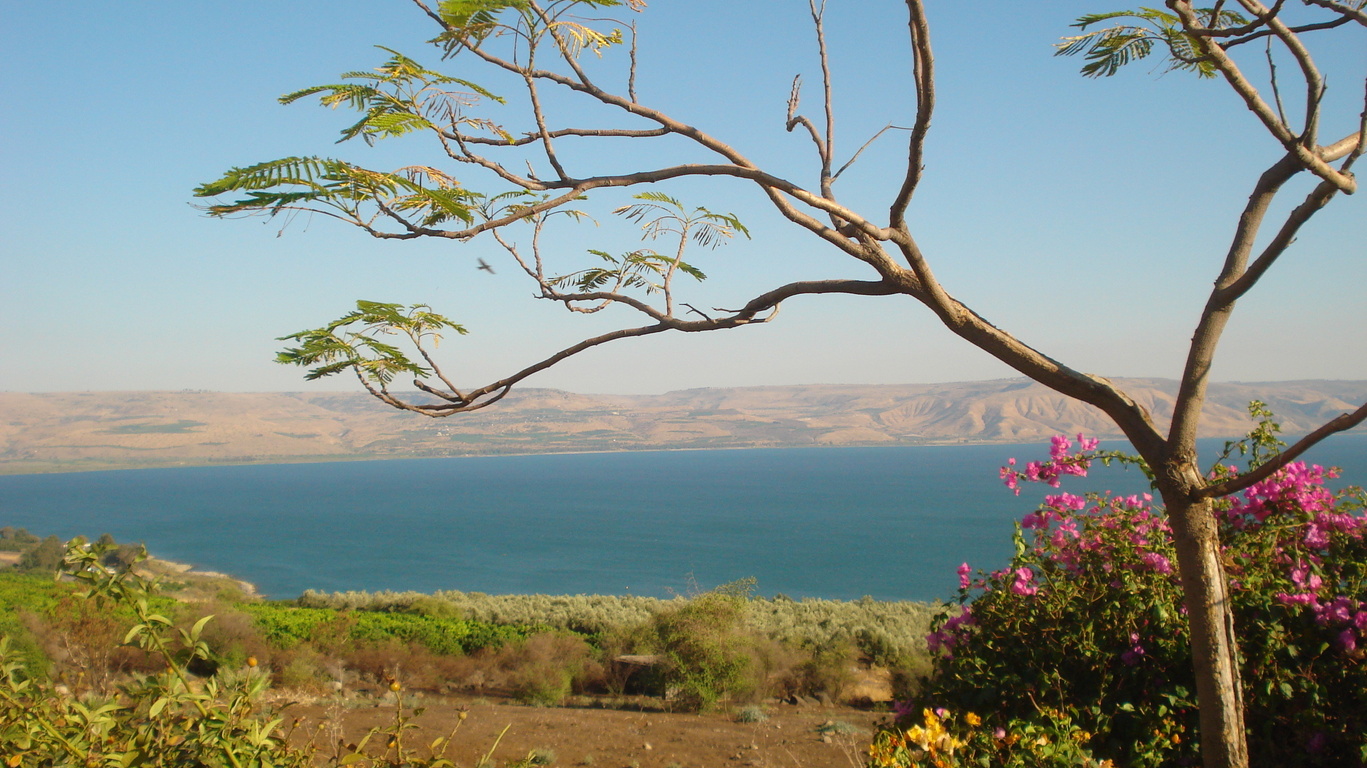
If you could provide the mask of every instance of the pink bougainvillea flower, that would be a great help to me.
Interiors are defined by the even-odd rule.
[[[1038,593],[1038,587],[1033,583],[1035,572],[1027,566],[1013,570],[1012,574],[1014,578],[1010,588],[1013,593],[1024,596],[1034,595]]]

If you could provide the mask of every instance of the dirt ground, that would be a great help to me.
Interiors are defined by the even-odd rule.
[[[538,709],[495,698],[428,697],[407,699],[404,704],[427,709],[415,722],[422,730],[408,732],[404,744],[417,746],[420,757],[427,754],[422,746],[451,733],[461,707],[468,707],[468,717],[461,725],[446,756],[463,768],[471,768],[493,748],[493,765],[500,766],[525,757],[534,749],[553,758],[554,767],[591,766],[598,768],[709,768],[719,766],[760,766],[766,768],[858,768],[863,765],[874,724],[886,714],[844,707],[770,702],[760,706],[768,719],[754,723],[738,722],[735,710],[698,715],[654,710],[603,708],[586,699],[577,706]],[[370,729],[392,724],[397,713],[393,696],[378,699],[343,699],[288,708],[285,714],[303,719],[295,737],[310,735],[326,754],[339,737],[352,744]]]

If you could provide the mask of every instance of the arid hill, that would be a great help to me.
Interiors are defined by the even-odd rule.
[[[828,385],[690,389],[649,396],[583,395],[548,389],[517,390],[496,406],[470,414],[432,420],[391,409],[361,393],[72,392],[68,393],[0,393],[0,473],[190,465],[560,452],[835,445],[898,445],[1039,441],[1059,432],[1118,437],[1118,432],[1101,413],[1023,378],[980,382],[915,385]],[[1201,428],[1204,437],[1236,436],[1248,431],[1247,402],[1259,398],[1274,408],[1287,435],[1304,432],[1367,399],[1367,380],[1214,384]],[[1161,421],[1170,417],[1175,383],[1169,379],[1124,380],[1123,385]]]

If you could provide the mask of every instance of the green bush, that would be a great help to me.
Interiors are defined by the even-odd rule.
[[[725,697],[742,693],[747,686],[751,657],[746,648],[750,641],[741,631],[741,621],[753,580],[725,585],[655,615],[652,622],[666,684],[671,689],[678,704],[687,709],[702,711],[709,710]]]
[[[65,546],[56,536],[48,536],[33,548],[25,551],[15,567],[21,572],[27,573],[50,574],[54,573],[61,567]]]
[[[30,533],[24,528],[14,528],[10,526],[0,527],[0,551],[21,552],[26,550],[34,544],[39,543],[39,538]]]

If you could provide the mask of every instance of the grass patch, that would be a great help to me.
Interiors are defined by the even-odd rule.
[[[182,420],[169,424],[148,424],[150,423],[119,425],[103,431],[109,434],[184,434],[193,432],[198,427],[207,426],[202,422],[187,420]]]

